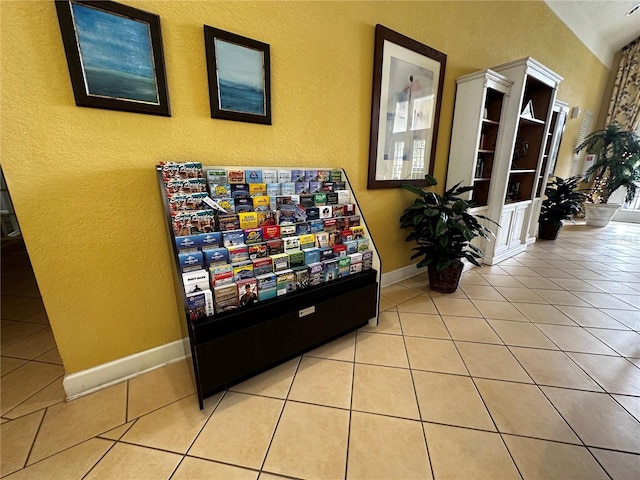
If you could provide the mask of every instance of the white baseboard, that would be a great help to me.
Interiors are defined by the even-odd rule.
[[[422,273],[426,272],[426,267],[421,268],[417,269],[416,264],[412,264],[396,270],[382,274],[381,279],[381,288],[394,284],[406,279]]]
[[[188,337],[158,347],[141,352],[85,370],[65,376],[62,384],[68,401],[94,392],[129,379],[160,367],[180,360],[185,357],[185,352],[189,351]]]
[[[613,217],[612,221],[618,222],[633,223],[640,223],[640,210],[625,210],[621,209],[616,212]]]
[[[505,249],[502,253],[496,254],[492,258],[485,262],[486,264],[491,265],[496,265],[503,261],[516,255],[526,250],[527,248],[527,244],[521,244],[517,248]]]

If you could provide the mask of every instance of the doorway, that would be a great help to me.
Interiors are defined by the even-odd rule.
[[[65,400],[65,394],[62,385],[64,370],[41,297],[28,253],[20,231],[18,219],[15,214],[8,189],[2,174],[1,191],[1,202],[2,222],[0,251],[1,293],[0,305],[1,323],[0,381],[1,387],[0,415],[3,423],[10,421]]]

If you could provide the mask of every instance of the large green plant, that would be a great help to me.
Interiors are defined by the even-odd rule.
[[[560,177],[556,177],[547,184],[545,191],[546,198],[542,201],[539,222],[553,224],[556,228],[562,226],[562,220],[570,219],[570,217],[582,211],[582,204],[585,200],[587,196],[584,192],[577,190],[578,185],[582,178],[581,176],[574,176],[566,179]]]
[[[483,252],[470,242],[477,237],[489,238],[494,234],[477,220],[484,219],[496,223],[482,215],[473,216],[468,211],[474,204],[458,196],[469,191],[474,187],[461,187],[459,183],[441,195],[425,189],[403,184],[402,188],[411,192],[417,196],[413,204],[406,208],[400,217],[401,227],[412,229],[405,241],[415,241],[417,245],[411,258],[423,257],[416,266],[420,267],[434,265],[439,272],[464,258],[475,265],[480,266],[478,259],[482,258]],[[426,175],[427,188],[438,185],[434,177]]]
[[[587,181],[593,181],[591,201],[607,204],[611,196],[618,188],[622,187],[626,188],[625,202],[633,201],[640,186],[640,139],[635,132],[625,130],[615,123],[609,125],[604,129],[590,133],[574,152],[578,153],[584,149],[587,153],[596,154],[597,158],[593,165],[587,171],[585,177]]]

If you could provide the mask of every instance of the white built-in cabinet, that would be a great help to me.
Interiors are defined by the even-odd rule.
[[[447,189],[458,183],[464,186],[474,186],[474,190],[465,194],[466,200],[473,200],[477,206],[469,210],[473,214],[487,216],[490,203],[496,189],[492,184],[495,169],[499,167],[495,153],[500,151],[503,140],[501,121],[507,107],[507,102],[513,82],[505,77],[491,70],[483,70],[457,79],[456,99],[447,177]],[[476,238],[473,243],[484,251],[486,247],[484,239]]]
[[[556,99],[554,103],[549,129],[545,143],[545,151],[543,157],[543,164],[541,170],[536,192],[532,205],[532,214],[530,218],[527,240],[528,244],[535,242],[538,229],[538,220],[540,213],[542,201],[544,198],[544,191],[549,177],[553,175],[561,141],[569,111],[569,107],[567,103]]]
[[[554,104],[549,136],[550,136],[549,149],[549,176],[554,175],[558,155],[561,141],[563,136],[569,112],[569,104],[557,99]]]
[[[495,240],[478,245],[484,250],[484,263],[495,264],[526,249],[527,245],[534,242],[541,199],[551,164],[549,157],[553,134],[549,136],[556,93],[561,77],[532,58],[529,57],[459,78],[457,88],[447,181],[447,188],[459,182],[476,187],[470,197],[479,204],[471,213],[485,215],[499,223],[500,229],[491,223],[487,225],[496,235]]]

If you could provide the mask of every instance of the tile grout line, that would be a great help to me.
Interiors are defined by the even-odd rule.
[[[424,443],[427,455],[427,461],[428,461],[432,479],[435,480],[435,473],[427,438],[425,427],[425,422],[423,418],[421,410],[414,378],[405,338],[400,312],[398,311],[397,313],[403,344],[408,366],[415,398],[418,414],[420,424],[423,435]],[[438,314],[443,324],[442,316]],[[431,298],[437,311],[437,307]]]
[[[474,376],[472,375],[466,362],[457,345],[456,341],[452,339],[452,342],[465,368],[478,396],[482,402],[486,411],[494,426],[495,430],[499,437],[521,479],[524,479],[522,473],[505,441],[504,437],[498,426],[479,389]],[[483,315],[484,320],[492,329],[497,334],[491,325]],[[448,327],[445,322],[443,322],[450,336],[451,334]],[[498,339],[502,340],[500,336],[498,334]],[[530,376],[525,370],[526,374]]]
[[[623,405],[619,402],[617,400],[613,395],[617,395],[628,396],[634,398],[640,398],[638,395],[616,393],[612,393],[602,385],[591,375],[572,357],[564,352],[563,353],[580,369],[597,385],[602,389],[602,392],[594,392],[592,393],[604,394],[608,395],[613,401],[627,412],[634,419],[640,424],[640,420]],[[625,359],[630,365],[635,366],[632,362],[629,362],[627,358],[623,357],[619,357]],[[586,353],[586,355],[596,355],[592,354]],[[569,352],[572,353],[582,353],[580,352]],[[587,390],[587,392],[593,392],[588,390]],[[613,358],[620,358],[618,357],[612,357]],[[554,387],[557,388],[563,388],[561,387]]]
[[[43,353],[34,359],[33,361],[37,361],[37,362],[50,364],[61,365],[64,369],[64,365],[51,362],[46,362],[42,360],[39,360],[39,358],[55,350],[58,351],[58,357],[60,356],[59,353],[58,349],[56,344],[55,346],[48,350]],[[54,341],[55,343],[55,338]]]
[[[507,345],[507,349],[512,356],[520,366],[527,374],[531,379],[534,385],[540,393],[544,396],[547,401],[553,408],[558,414],[582,444],[585,448],[587,446],[582,439],[578,434],[570,423],[566,419],[552,401],[550,400],[541,387],[527,370],[517,357],[511,350]],[[576,390],[578,389],[573,389],[567,388],[567,390]],[[564,388],[562,387],[550,387],[553,388]]]
[[[539,390],[551,405],[557,412],[559,415],[565,422],[580,441],[591,457],[602,469],[605,473],[605,474],[611,478],[613,478],[611,476],[605,467],[598,460],[591,450],[586,444],[582,438],[574,429],[571,425],[565,418],[556,406],[548,397],[544,391],[540,386],[536,384],[537,385]],[[597,385],[602,389],[605,394],[609,395],[616,404],[620,403],[616,402],[614,397],[598,382],[585,370],[569,355],[564,350],[560,349],[565,356],[569,358],[569,360],[584,372],[587,376],[589,378]],[[591,305],[591,307],[595,308],[600,311],[601,310],[597,307]],[[584,329],[585,329],[583,325],[578,324],[578,326]],[[594,338],[595,338],[600,341],[596,336],[592,334]],[[542,330],[538,328],[543,334],[545,333]],[[600,342],[607,346],[604,342]],[[587,283],[591,285],[589,282],[585,282]],[[571,319],[571,320],[575,322],[575,320]],[[513,356],[513,351],[512,354]]]
[[[612,478],[606,468],[602,465],[591,451],[588,446],[583,439],[574,428],[567,420],[564,416],[543,390],[543,389],[538,386],[539,391],[540,391],[547,401],[559,415],[581,443],[584,448],[588,451],[591,456],[596,462],[610,478]]]
[[[23,324],[34,325],[40,325],[48,327],[50,326],[48,322],[47,323],[30,321],[26,320],[29,318],[44,312],[45,313],[47,313],[43,310],[40,310],[36,312],[31,314],[30,314],[23,318],[19,319],[14,319],[2,318],[2,320],[7,321]]]
[[[127,381],[126,379],[125,392],[125,423],[126,423],[133,420],[129,418],[130,388],[130,379],[128,379]]]
[[[487,406],[485,401],[480,392],[475,381],[475,377],[471,373],[464,358],[461,353],[455,340],[452,339],[452,342],[457,353],[463,364],[468,375],[462,376],[471,380],[477,393],[483,404],[495,428],[495,431],[499,433],[499,430],[495,421],[492,416],[490,411]],[[445,327],[449,333],[451,335],[448,327],[445,322]]]
[[[12,419],[5,416],[20,407],[34,397],[43,391],[47,388],[60,380],[64,378],[64,374],[63,374],[45,385],[41,388],[32,394],[22,400],[16,405],[2,415],[2,418],[6,418],[11,421],[16,420],[30,414],[57,405],[66,402],[66,398],[61,401],[33,411],[29,412],[25,414]],[[11,372],[10,373],[16,372],[22,368],[27,366],[32,361],[29,361]],[[44,363],[43,361],[38,363]]]
[[[534,379],[534,383],[538,388],[538,389],[544,396],[547,400],[558,413],[563,420],[569,427],[580,441],[581,441],[583,445],[589,452],[591,456],[603,469],[608,476],[610,476],[606,470],[600,463],[590,450],[582,439],[557,408],[551,401],[540,387]],[[588,378],[592,379],[599,387],[603,389],[604,393],[607,393],[615,402],[615,398],[613,398],[609,392],[605,389],[583,369],[577,363],[574,359],[567,355],[565,351],[560,348],[549,336],[545,334],[545,332],[540,329],[538,325],[532,322],[534,326],[538,330],[547,338],[558,347],[563,354],[567,357],[575,364],[584,371]],[[511,350],[507,344],[507,347],[512,355],[515,357],[516,361],[520,364],[522,368],[526,371],[526,370],[517,357]],[[596,338],[602,343],[607,346],[609,345],[602,341],[594,335],[592,335]],[[595,308],[599,311],[599,308],[594,306],[595,305],[590,305],[590,308]],[[555,309],[559,310],[555,304],[551,304]],[[578,324],[579,327],[586,329],[583,325]],[[592,285],[588,282],[585,282],[590,285]],[[572,321],[576,322],[571,318]],[[561,386],[557,388],[562,388]]]
[[[349,406],[349,411],[347,435],[346,451],[345,460],[344,475],[344,479],[347,480],[348,475],[349,459],[349,455],[351,436],[351,427],[353,408],[353,395],[355,383],[355,372],[357,348],[357,341],[359,329],[355,331],[353,348],[351,384]],[[379,326],[381,314],[383,312],[379,312],[378,317],[378,326]]]
[[[27,467],[34,447],[39,434],[45,419],[48,409],[47,407],[43,413],[41,418],[37,429],[33,438],[28,452],[22,467],[19,471]]]
[[[167,480],[171,480],[179,469],[183,463],[187,456],[186,454],[182,454],[180,459],[179,461],[170,474]]]
[[[54,457],[62,453],[93,439],[97,439],[114,442],[114,446],[118,442],[118,440],[113,440],[100,437],[100,434],[88,438],[45,457],[36,461],[32,465],[27,465],[29,458],[30,457],[41,428],[44,423],[45,418],[50,408],[65,402],[60,402],[60,403],[45,407],[43,416],[35,434],[24,465],[22,469],[18,470],[19,471]],[[28,414],[29,415],[37,412],[37,410]],[[27,415],[25,415],[13,420],[16,420]],[[109,450],[113,447],[112,445]],[[10,419],[9,421],[14,421]]]
[[[613,347],[609,345],[605,342],[599,338],[592,332],[587,328],[596,328],[594,327],[585,327],[581,325],[584,331],[585,331],[599,342],[601,343],[616,353],[621,357],[625,357],[620,352]]]
[[[25,323],[29,325],[38,325],[42,327],[30,334],[17,340],[12,341],[6,344],[1,347],[3,350],[18,343],[28,339],[34,336],[47,328],[51,328],[49,324],[33,323],[27,322],[23,322],[20,320],[9,320],[18,323],[23,324]]]
[[[234,464],[223,460],[215,459],[216,460],[206,457],[185,453],[182,460],[181,459],[180,465],[186,458],[193,459],[202,460],[206,462],[214,463],[242,469],[251,471],[255,473],[259,474],[263,472],[255,467],[251,467],[244,465]],[[174,473],[171,475],[175,475],[175,471]],[[278,473],[273,475],[279,475]],[[171,453],[176,453],[174,452],[168,452]]]
[[[505,346],[511,355],[520,366],[527,374],[530,378],[540,393],[544,396],[547,401],[559,415],[574,434],[582,443],[585,448],[587,446],[582,439],[553,403],[547,396],[544,392],[540,386],[513,352],[510,347],[511,346],[505,344]],[[546,337],[555,344],[545,333],[534,324],[535,327]],[[559,350],[566,356],[573,360],[569,355],[568,355],[558,346]],[[594,382],[599,386],[602,387],[598,382]],[[592,377],[588,375],[589,379]]]
[[[284,399],[280,399],[284,401],[283,403],[275,425],[261,464],[259,469],[261,473],[264,468],[268,455],[274,439],[283,414],[285,408],[288,401],[289,395],[299,369],[302,359],[302,355],[300,355],[294,372],[291,378],[291,380]]]
[[[107,450],[89,469],[82,477],[81,480],[84,480],[96,467],[111,451],[118,443],[118,441],[113,441],[113,443]],[[95,438],[97,437],[92,437]],[[69,447],[72,448],[74,447]]]
[[[615,398],[614,395],[616,395],[634,398],[638,399],[639,397],[638,396],[621,394],[613,394],[609,392],[605,392],[623,409],[633,418],[639,423],[640,423],[640,419],[635,416],[632,412]]]
[[[27,359],[13,356],[4,354],[1,355],[1,357],[16,360],[22,360],[28,363],[34,362],[42,364],[51,365],[55,365],[59,366],[64,367],[62,364],[51,362],[40,360],[38,358],[48,353],[57,348],[58,347],[53,347],[53,348],[41,354],[34,359]],[[6,374],[2,376],[3,378]]]
[[[189,452],[193,447],[198,438],[202,433],[211,419],[214,413],[215,413],[225,397],[229,391],[228,389],[223,391],[207,418],[203,423],[201,427],[187,448],[184,456],[188,456]],[[197,391],[194,395],[198,396]],[[180,464],[183,462],[181,460]]]

